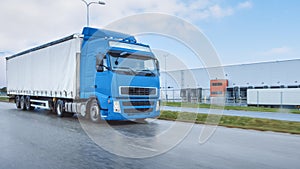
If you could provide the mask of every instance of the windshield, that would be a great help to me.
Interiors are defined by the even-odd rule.
[[[129,54],[125,52],[121,53],[109,53],[110,56],[111,66],[113,70],[121,70],[130,71],[134,73],[146,72],[147,73],[154,74],[154,73],[157,69],[156,63],[157,61],[156,59],[148,56],[137,55],[133,54]]]

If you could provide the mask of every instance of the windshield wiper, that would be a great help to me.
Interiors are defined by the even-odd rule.
[[[150,72],[150,75],[155,76],[156,74],[152,71],[148,69],[144,69],[142,70],[138,70],[144,72],[149,72],[148,75]]]
[[[123,69],[130,70],[131,73],[135,75],[136,73],[132,68],[128,67],[121,67],[117,66],[119,67],[113,67],[116,69]]]
[[[98,65],[107,69],[107,70],[111,70],[110,67],[107,66],[103,64]]]

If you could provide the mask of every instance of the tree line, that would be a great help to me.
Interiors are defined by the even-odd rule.
[[[4,88],[0,88],[0,92],[2,92],[6,93],[7,91],[7,87],[2,87]]]

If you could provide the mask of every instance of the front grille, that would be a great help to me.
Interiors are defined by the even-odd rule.
[[[124,109],[124,112],[128,115],[130,116],[140,114],[150,114],[153,110],[153,108],[137,108],[135,109]]]
[[[152,101],[127,101],[129,102],[125,101],[127,102],[124,101],[122,104],[124,105],[122,106],[153,106],[154,104],[154,102]]]
[[[156,95],[156,88],[150,88],[134,87],[121,87],[121,95],[136,95],[141,96]]]

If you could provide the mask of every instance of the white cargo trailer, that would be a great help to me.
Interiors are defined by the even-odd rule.
[[[248,89],[247,92],[247,104],[250,106],[273,106],[277,107],[282,106],[300,106],[300,88],[283,88],[279,89]]]
[[[15,55],[14,58],[9,58],[6,63],[7,65],[7,77],[8,95],[26,95],[44,97],[54,97],[68,99],[75,99],[78,95],[78,70],[79,70],[77,62],[78,62],[80,55],[80,51],[82,38],[77,35],[73,35],[66,38],[41,47],[39,50],[36,49],[31,52],[27,51],[25,54]],[[36,104],[35,107],[49,108],[49,105],[41,104]],[[41,103],[41,100],[31,100],[31,102],[35,102]]]

